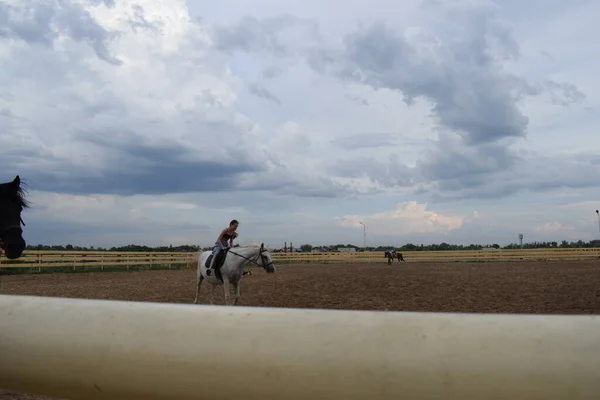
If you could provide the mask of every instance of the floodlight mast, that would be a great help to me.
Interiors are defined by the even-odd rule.
[[[366,251],[366,226],[363,222],[359,222],[363,227],[363,251],[367,252]]]

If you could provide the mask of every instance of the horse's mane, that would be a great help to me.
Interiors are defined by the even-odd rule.
[[[250,249],[259,248],[261,247],[260,243],[252,243],[248,244],[240,245],[236,248],[244,248]],[[269,250],[270,248],[269,246],[265,244],[264,247],[265,249]],[[237,247],[233,247],[235,248]]]
[[[23,208],[29,208],[30,205],[28,201],[25,196],[26,190],[23,186],[24,185],[23,181],[16,191],[12,191],[6,190],[12,182],[10,182],[0,184],[0,194],[5,196],[16,202]]]
[[[231,250],[240,249],[260,249],[260,244],[250,244],[246,245],[239,245],[241,246],[231,248]],[[270,251],[270,250],[266,245],[264,246],[265,250]]]

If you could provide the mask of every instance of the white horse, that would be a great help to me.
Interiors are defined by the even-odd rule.
[[[243,275],[243,268],[245,264],[250,263],[264,268],[267,273],[275,273],[275,268],[271,256],[263,243],[259,246],[248,246],[232,248],[227,251],[224,261],[219,269],[222,280],[217,277],[216,271],[217,263],[214,264],[209,276],[207,273],[206,261],[213,251],[205,251],[200,254],[197,269],[197,287],[196,296],[194,303],[198,302],[202,280],[207,280],[210,284],[210,304],[213,304],[214,289],[216,285],[224,285],[225,305],[229,305],[231,286],[234,290],[234,299],[232,305],[236,305],[240,296],[240,280]]]

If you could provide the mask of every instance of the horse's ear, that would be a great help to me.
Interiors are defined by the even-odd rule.
[[[259,248],[264,249],[264,243],[265,242],[261,243],[261,247]]]
[[[20,185],[20,178],[18,174],[14,179],[12,183],[12,184],[18,188]]]

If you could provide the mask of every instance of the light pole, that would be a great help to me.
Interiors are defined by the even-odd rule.
[[[598,222],[599,234],[600,232],[600,214],[599,210],[596,210],[596,212],[598,216]]]
[[[364,223],[363,222],[359,222],[363,227],[363,251],[367,252],[366,251],[366,227]]]

